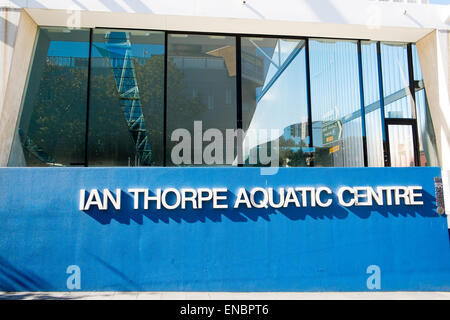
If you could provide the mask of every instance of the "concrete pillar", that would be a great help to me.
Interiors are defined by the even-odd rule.
[[[34,44],[38,29],[37,25],[23,9],[20,14],[16,36],[12,54],[9,73],[7,77],[6,86],[3,101],[3,106],[0,112],[0,166],[5,166],[7,165],[16,126],[17,121],[21,108],[22,100],[26,85],[29,67],[32,59]]]
[[[427,95],[431,115],[436,136],[436,140],[440,165],[442,170],[442,174],[444,190],[444,200],[447,214],[450,222],[450,55],[449,51],[450,37],[450,30],[435,30],[417,42],[417,48],[422,70],[425,88]]]
[[[0,115],[2,110],[4,97],[6,90],[7,82],[9,74],[13,51],[14,46],[17,33],[21,10],[13,8],[0,7]]]

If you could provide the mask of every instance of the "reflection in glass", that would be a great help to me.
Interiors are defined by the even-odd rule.
[[[163,164],[163,95],[164,73],[164,32],[158,32],[96,29],[93,34],[90,89],[90,108],[88,149],[89,165],[98,166],[157,166]]]
[[[364,166],[362,139],[362,132],[358,67],[357,46],[356,41],[346,41],[315,39],[310,41],[311,91],[313,138],[315,149],[314,165],[330,167],[335,166]]]
[[[383,139],[382,118],[380,104],[380,99],[378,77],[377,52],[376,42],[361,41],[361,48],[362,70],[364,92],[365,114],[366,137],[368,166],[371,167],[384,167],[383,146]]]
[[[382,65],[383,87],[385,110],[385,118],[415,118],[415,112],[412,97],[409,88],[409,79],[407,53],[407,45],[403,43],[381,43],[381,57]]]
[[[12,166],[109,166],[237,165],[241,160],[247,166],[364,166],[360,90],[357,49],[357,42],[348,40],[309,39],[311,95],[311,115],[307,108],[306,40],[268,37],[242,37],[240,41],[242,113],[242,123],[238,123],[236,45],[234,36],[169,33],[166,48],[165,32],[109,29],[93,29],[92,48],[88,48],[90,30],[74,30],[42,27],[39,31],[8,164]],[[418,153],[420,166],[438,166],[436,139],[426,95],[416,46],[411,43],[415,105],[411,95],[408,67],[408,45],[403,43],[380,43],[361,40],[361,56],[368,166],[384,166],[383,144],[386,140],[383,117],[417,119]],[[400,165],[409,165],[411,152],[407,147],[411,136],[390,126],[394,139],[391,145],[393,156]],[[381,50],[381,75],[378,68],[377,44]],[[379,75],[382,79],[384,97],[380,98]],[[243,160],[236,156],[242,145]],[[243,136],[235,129],[242,124]],[[384,113],[380,103],[384,99]]]
[[[415,81],[419,81],[423,80],[423,77],[420,62],[418,54],[417,48],[418,47],[414,44],[411,45],[412,49],[412,58],[414,79]]]
[[[417,123],[418,131],[419,144],[420,166],[439,166],[436,149],[436,140],[433,126],[431,116],[427,102],[426,94],[424,89],[416,92]]]
[[[226,141],[226,129],[235,130],[237,122],[236,103],[236,46],[234,37],[224,36],[181,34],[168,34],[167,85],[167,165],[231,165],[236,155],[236,147],[227,152]],[[190,148],[179,148],[181,143],[187,143]],[[183,132],[187,132],[190,136],[188,141],[184,137]],[[203,157],[203,152],[209,150],[208,157]],[[227,144],[233,143],[235,147],[238,142],[234,139]],[[218,129],[210,131],[206,135],[207,129]],[[195,131],[194,136],[194,124],[197,120]],[[182,138],[177,136],[180,131]],[[205,133],[204,140],[201,133]]]
[[[40,28],[35,48],[33,62],[30,70],[21,113],[14,139],[8,166],[61,166],[84,165],[85,147],[87,84],[89,45],[89,30],[71,30],[60,28]]]
[[[246,165],[268,165],[267,161],[262,160],[260,156],[278,157],[279,166],[306,166],[309,153],[308,117],[307,108],[305,56],[305,40],[266,38],[242,38],[241,48],[242,64],[242,110],[243,129],[245,133],[243,144],[243,159]]]
[[[389,146],[390,152],[391,167],[412,167],[415,165],[414,161],[413,130],[411,125],[388,125]]]
[[[417,121],[419,144],[419,158],[420,166],[439,166],[436,149],[436,140],[431,115],[430,113],[423,81],[421,69],[416,46],[414,44],[412,48],[415,90],[417,117]]]

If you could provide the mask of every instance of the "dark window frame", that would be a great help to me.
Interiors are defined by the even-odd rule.
[[[89,166],[88,158],[90,99],[90,86],[92,51],[92,45],[93,33],[95,29],[150,31],[164,32],[164,67],[163,118],[163,167],[167,166],[167,65],[168,34],[175,34],[210,35],[234,37],[236,45],[236,106],[237,110],[236,123],[236,129],[242,129],[242,80],[241,49],[241,38],[246,37],[273,38],[277,38],[301,40],[305,41],[306,92],[308,123],[308,132],[310,139],[310,147],[313,147],[312,120],[311,89],[310,58],[309,41],[311,37],[302,36],[241,33],[211,32],[165,30],[159,29],[152,29],[108,27],[99,26],[94,28],[89,28],[89,52],[88,63],[86,116],[85,149],[85,156],[84,163],[73,163],[73,165],[80,165]],[[412,125],[413,131],[415,166],[420,166],[417,117],[410,119],[391,118],[387,119],[385,113],[384,93],[382,67],[381,45],[382,41],[372,41],[376,43],[377,53],[378,85],[380,100],[382,133],[384,156],[384,166],[389,168],[390,164],[389,144],[387,131],[390,124],[407,124]],[[363,154],[364,156],[364,167],[368,167],[364,96],[364,89],[361,50],[361,42],[372,40],[368,39],[340,38],[320,37],[312,37],[316,39],[345,40],[350,41],[357,41],[358,69],[358,74],[362,123]],[[414,103],[413,108],[416,115],[417,113],[415,102],[415,87],[412,50],[413,43],[409,42],[401,42],[407,45],[407,59],[409,83],[409,90],[413,93],[411,97]],[[242,157],[242,148],[238,152],[238,156]],[[315,163],[311,162],[309,166],[313,167]],[[237,167],[242,167],[241,162]],[[39,26],[43,28],[48,26]],[[238,137],[242,141],[242,137]]]

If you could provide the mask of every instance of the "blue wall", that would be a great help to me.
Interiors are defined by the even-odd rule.
[[[258,168],[0,168],[0,290],[15,291],[60,290],[66,292],[67,266],[78,265],[81,271],[81,290],[210,291],[367,291],[367,266],[378,265],[381,271],[381,290],[450,290],[450,253],[447,220],[436,213],[433,177],[440,176],[440,168],[285,168],[271,176],[262,176]],[[248,190],[254,187],[320,186],[325,185],[334,190],[343,185],[422,185],[424,190],[424,206],[340,207],[336,201],[328,208],[242,209],[215,209],[149,212],[132,210],[131,198],[123,194],[124,202],[120,211],[79,211],[79,189],[90,189],[143,187],[153,190],[166,187],[227,187],[234,198],[233,190],[244,187]]]

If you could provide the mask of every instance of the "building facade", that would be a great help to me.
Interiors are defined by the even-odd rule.
[[[394,1],[345,0],[263,1],[115,1],[8,1],[0,3],[1,48],[0,117],[0,156],[3,202],[13,204],[1,213],[7,221],[19,219],[14,212],[31,210],[37,217],[53,210],[48,205],[31,204],[56,195],[55,206],[64,211],[60,183],[74,184],[81,210],[103,227],[112,225],[111,218],[88,210],[92,206],[108,211],[108,201],[120,212],[125,202],[120,189],[114,195],[107,190],[123,183],[137,211],[142,199],[145,208],[156,198],[156,209],[184,209],[185,201],[192,201],[192,210],[202,209],[202,199],[214,201],[212,209],[220,208],[218,191],[199,190],[210,186],[254,189],[246,203],[249,214],[243,218],[254,222],[256,230],[229,226],[217,231],[221,240],[231,236],[233,231],[267,236],[251,246],[257,254],[237,277],[241,262],[227,266],[233,279],[227,282],[225,274],[213,275],[207,271],[201,280],[196,280],[193,264],[184,274],[174,271],[176,280],[159,273],[154,278],[135,275],[138,269],[127,267],[119,257],[97,255],[97,264],[118,263],[133,281],[130,288],[142,290],[244,291],[367,290],[350,259],[335,273],[320,252],[335,257],[350,254],[334,243],[339,236],[363,258],[365,250],[375,251],[388,270],[386,290],[410,289],[440,290],[449,288],[450,278],[447,225],[444,214],[450,212],[450,162],[450,6]],[[204,218],[150,217],[153,232],[160,220],[168,224],[172,218],[183,226],[178,230],[157,230],[177,234],[167,242],[181,242],[183,234],[193,241],[206,241],[215,228],[201,227],[197,221],[220,219],[204,213]],[[317,206],[323,208],[307,217],[289,210],[285,215],[290,224],[260,226],[261,221],[271,221],[267,213],[253,215],[249,207],[263,209],[255,194],[259,191],[271,208]],[[419,235],[417,241],[391,248],[395,251],[421,247],[417,256],[400,258],[401,263],[388,252],[378,252],[380,243],[396,241],[400,231],[403,236]],[[402,262],[410,266],[427,257],[427,236],[435,234],[445,255],[433,250],[428,262],[417,264],[424,278],[397,275]],[[306,260],[298,264],[271,251],[280,249],[263,243],[273,236],[282,243],[295,239],[304,241],[306,247],[283,246]],[[13,253],[14,245],[6,240],[0,243],[0,259],[12,270],[28,258]],[[86,289],[127,289],[125,282],[91,274]],[[296,276],[280,272],[289,262],[308,271],[311,277],[291,285]],[[44,245],[33,247],[35,253],[51,249],[58,236],[44,238],[45,227],[38,222],[36,234]],[[207,267],[223,267],[225,262],[210,252],[211,247],[199,249],[192,259],[212,258]],[[42,283],[28,289],[64,289],[65,281],[48,281],[55,273],[42,273]],[[319,233],[327,236],[296,239],[296,232],[318,229],[317,219],[328,220]],[[138,229],[122,231],[146,247],[153,240],[136,235],[146,229],[138,218]],[[320,196],[333,191],[341,207],[332,207]],[[136,265],[154,267],[136,246]],[[152,188],[159,190],[158,182],[170,190],[149,194],[142,176],[149,178]],[[33,198],[18,206],[19,196],[11,190],[34,194]],[[155,254],[162,262],[155,268],[173,267],[169,256]],[[24,289],[4,275],[4,289]],[[55,225],[60,231],[81,222],[64,220]],[[290,195],[288,184],[301,184],[300,195]],[[250,264],[262,263],[257,278],[251,277]],[[342,207],[362,206],[353,212],[357,219],[349,218]],[[111,214],[120,225],[129,225],[136,215],[124,220]],[[269,193],[280,186],[279,195],[280,207]],[[176,246],[172,253],[187,257],[186,248]],[[95,250],[72,239],[72,248]],[[235,208],[228,213],[230,222],[239,223]],[[372,239],[366,248],[360,247],[365,235]],[[4,233],[21,225],[7,222]],[[76,260],[91,266],[79,251]],[[417,200],[416,188],[420,183],[423,199]],[[392,219],[377,220],[370,211]],[[444,264],[438,271],[430,267],[433,262]],[[391,221],[405,216],[404,226]],[[364,192],[342,186],[357,184]],[[33,241],[17,234],[17,242]],[[301,189],[310,182],[319,189]],[[85,231],[79,225],[76,234],[81,238]],[[402,206],[392,211],[380,206]],[[430,219],[432,227],[420,230]],[[194,188],[190,198],[183,191]],[[102,194],[94,193],[95,188],[104,188]],[[241,190],[232,196],[241,200]],[[86,228],[97,233],[97,225]],[[270,262],[278,256],[280,264]],[[111,228],[112,235],[122,232]],[[8,263],[5,255],[14,257]],[[36,268],[45,268],[35,261]]]

